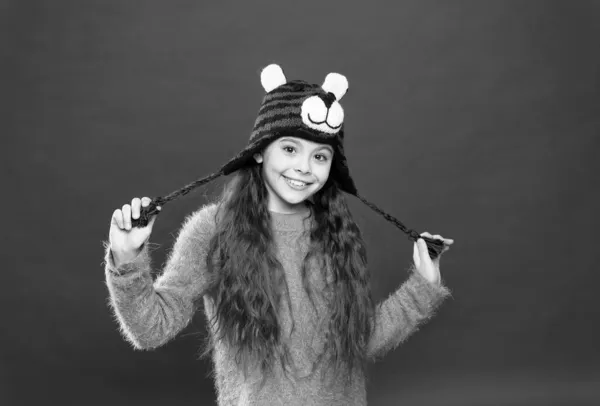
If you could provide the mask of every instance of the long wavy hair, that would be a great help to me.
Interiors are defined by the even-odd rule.
[[[208,294],[214,302],[216,312],[209,322],[216,330],[215,336],[209,334],[204,351],[200,353],[200,359],[207,357],[214,348],[217,341],[225,340],[231,348],[237,348],[236,361],[243,369],[246,380],[250,364],[259,363],[263,378],[261,388],[277,360],[284,366],[290,359],[289,348],[282,344],[279,305],[284,289],[290,307],[290,299],[282,264],[278,261],[274,248],[270,213],[268,209],[268,192],[261,171],[262,166],[257,164],[238,169],[224,186],[215,216],[216,230],[210,241],[205,263],[212,280]],[[318,292],[324,299],[329,292],[327,307],[331,312],[322,352],[312,365],[311,376],[318,364],[327,359],[327,369],[334,366],[334,373],[347,368],[346,384],[351,381],[353,368],[359,368],[366,376],[368,359],[366,352],[375,312],[371,291],[366,248],[358,226],[353,219],[343,194],[331,174],[326,184],[307,201],[313,218],[310,234],[310,245],[301,269],[303,286],[314,308],[313,292],[308,281],[307,272],[312,257],[321,265],[312,272],[322,272],[326,292]],[[328,264],[332,274],[328,279],[325,275]]]

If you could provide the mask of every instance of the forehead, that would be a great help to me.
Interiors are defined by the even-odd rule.
[[[311,141],[306,140],[301,138],[289,136],[285,136],[278,139],[276,142],[289,142],[293,143],[298,144],[308,149],[321,149],[321,148],[329,150],[330,152],[334,152],[333,151],[332,147],[327,144],[316,143]]]

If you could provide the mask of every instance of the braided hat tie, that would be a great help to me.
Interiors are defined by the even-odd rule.
[[[409,229],[398,220],[367,200],[359,194],[350,173],[344,150],[344,111],[339,102],[348,90],[348,82],[343,75],[336,73],[328,73],[322,85],[310,84],[301,80],[287,80],[280,66],[272,64],[262,70],[261,82],[266,93],[264,97],[247,146],[216,172],[193,182],[165,196],[153,198],[149,206],[141,207],[139,219],[132,219],[132,227],[145,227],[152,216],[160,213],[156,206],[163,207],[172,200],[185,195],[194,189],[224,175],[228,175],[244,166],[257,164],[253,159],[254,154],[261,151],[273,141],[285,135],[301,138],[318,143],[323,143],[333,146],[335,152],[330,174],[337,182],[341,190],[356,197],[406,234],[415,243],[420,237],[426,242],[431,259],[435,259],[443,250],[444,245],[442,241],[423,236],[414,230]]]

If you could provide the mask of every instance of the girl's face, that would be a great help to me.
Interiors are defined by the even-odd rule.
[[[277,139],[267,146],[263,152],[255,154],[254,157],[257,163],[262,163],[262,174],[266,184],[269,195],[269,210],[280,213],[295,213],[306,207],[305,201],[324,186],[329,176],[334,151],[330,145],[315,143],[300,138],[285,136]],[[293,185],[290,180],[300,181],[305,183]]]

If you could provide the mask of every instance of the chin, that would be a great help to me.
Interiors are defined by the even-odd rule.
[[[291,206],[296,206],[301,204],[307,200],[308,200],[308,197],[304,198],[302,198],[290,199],[284,198],[283,201],[287,204]]]
[[[312,196],[312,193],[300,194],[295,194],[287,191],[279,195],[282,201],[283,201],[287,204],[292,206],[301,204],[307,200]]]

